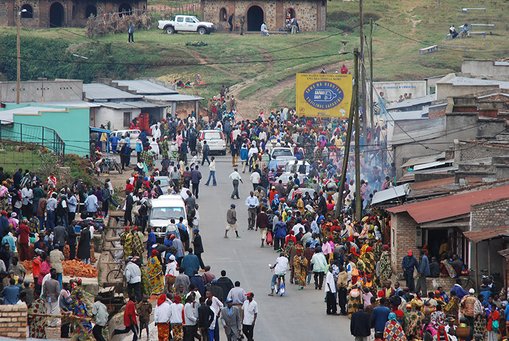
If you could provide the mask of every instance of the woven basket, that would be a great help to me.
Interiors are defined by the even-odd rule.
[[[470,327],[462,327],[458,326],[456,330],[456,335],[458,338],[465,339],[469,337],[470,333]]]

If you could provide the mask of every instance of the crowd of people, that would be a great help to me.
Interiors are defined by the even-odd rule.
[[[204,247],[199,228],[199,190],[202,177],[200,166],[208,165],[210,178],[205,185],[216,185],[215,162],[207,145],[198,140],[199,130],[216,129],[225,135],[231,159],[232,202],[226,208],[225,239],[231,230],[239,237],[240,225],[260,232],[260,247],[277,253],[268,287],[268,296],[288,296],[287,283],[306,293],[308,287],[324,291],[327,315],[348,315],[351,323],[351,333],[356,339],[417,340],[498,339],[506,334],[505,326],[507,303],[493,283],[485,283],[479,288],[462,288],[460,280],[451,288],[428,288],[427,278],[435,276],[458,277],[464,270],[464,265],[444,241],[437,255],[427,246],[422,247],[418,260],[410,251],[402,260],[391,259],[390,219],[383,211],[370,208],[373,193],[393,186],[391,166],[384,155],[386,127],[381,123],[361,134],[361,177],[356,179],[352,172],[355,159],[351,152],[344,184],[340,183],[348,124],[346,120],[333,119],[299,118],[293,110],[283,109],[249,120],[237,118],[235,99],[223,88],[221,94],[213,99],[208,120],[191,115],[183,119],[167,117],[151,126],[151,136],[145,133],[136,141],[137,163],[125,183],[123,203],[117,203],[111,180],[98,187],[90,188],[77,179],[70,186],[60,184],[53,174],[43,180],[29,171],[19,170],[11,176],[0,169],[0,238],[0,274],[3,278],[3,299],[5,304],[27,303],[32,312],[53,315],[68,314],[68,319],[62,318],[62,335],[75,334],[103,340],[109,317],[101,298],[88,297],[77,280],[70,286],[62,282],[62,260],[78,258],[85,263],[91,262],[91,239],[111,207],[122,208],[124,229],[120,236],[124,278],[129,299],[124,310],[124,328],[112,330],[113,335],[132,332],[135,341],[154,319],[159,340],[218,340],[220,325],[225,329],[228,340],[253,339],[258,307],[252,292],[247,292],[227,277],[224,270],[217,277],[202,259]],[[172,221],[162,241],[148,225],[149,200],[167,193],[180,194],[185,202],[187,217]],[[124,169],[129,165],[132,152],[130,138],[127,134],[112,148],[120,153]],[[30,336],[41,337],[45,329],[39,327],[54,322],[34,316]],[[19,262],[33,259],[34,285],[24,281],[26,271]],[[283,149],[293,155],[282,162],[271,153],[277,149]],[[246,222],[237,220],[237,210],[244,206],[249,216]],[[163,190],[156,176],[168,176],[171,180],[168,187]],[[251,193],[241,193],[239,183],[251,182]],[[359,198],[355,193],[357,180],[361,183]],[[361,212],[356,212],[356,201],[360,201]],[[158,297],[154,308],[149,297]],[[294,163],[286,177],[280,176]],[[160,157],[160,167],[154,160]],[[234,202],[242,198],[243,205]]]

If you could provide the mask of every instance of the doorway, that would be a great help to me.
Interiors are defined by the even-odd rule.
[[[132,8],[129,4],[125,3],[124,3],[119,6],[119,16],[121,17],[125,15],[131,15],[132,13]]]
[[[97,10],[96,6],[92,5],[88,5],[86,8],[85,13],[85,19],[87,19],[92,16],[95,17],[97,16]]]
[[[50,10],[50,27],[62,27],[64,23],[64,9],[63,5],[58,2],[56,2],[51,5]]]
[[[258,6],[253,6],[251,7],[250,7],[247,13],[247,30],[250,31],[260,31],[261,26],[264,21],[264,13],[262,8]]]

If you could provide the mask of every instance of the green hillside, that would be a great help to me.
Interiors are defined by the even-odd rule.
[[[349,51],[358,46],[358,2],[328,1],[328,28],[326,32],[264,37],[254,34],[242,36],[216,33],[204,36],[189,34],[166,35],[155,29],[135,32],[136,44],[127,44],[127,34],[114,34],[92,39],[86,38],[84,29],[67,28],[39,30],[22,29],[22,79],[65,77],[90,80],[106,77],[114,78],[157,77],[170,81],[177,79],[193,80],[198,72],[206,85],[184,91],[207,97],[217,92],[221,84],[236,85],[238,98],[266,101],[274,105],[293,102],[294,96],[291,83],[280,83],[297,72],[319,68],[325,65],[331,70],[339,68],[343,61],[351,59],[351,55],[338,55],[339,50]],[[398,1],[373,0],[364,2],[366,23],[371,18],[375,19],[374,42],[375,80],[416,79],[458,71],[464,58],[501,58],[509,55],[509,2],[500,0],[458,2],[450,0],[408,0]],[[11,80],[15,78],[15,28],[1,28],[0,33],[0,77]],[[494,23],[493,35],[453,40],[444,40],[451,23],[458,27],[465,22],[474,23]],[[418,55],[419,48],[439,44],[439,52],[427,55]],[[463,14],[460,7],[487,7],[486,12]],[[207,45],[199,47],[185,46],[188,42],[203,41]],[[268,90],[277,84],[281,87],[272,95]],[[364,32],[369,35],[368,23]],[[262,90],[264,95],[257,99]]]

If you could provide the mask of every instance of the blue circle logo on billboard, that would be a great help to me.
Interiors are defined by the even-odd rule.
[[[335,107],[341,103],[344,98],[344,93],[342,89],[337,85],[329,81],[320,81],[312,84],[307,87],[304,92],[304,98],[307,103],[313,107],[317,109],[324,110],[331,109]]]

